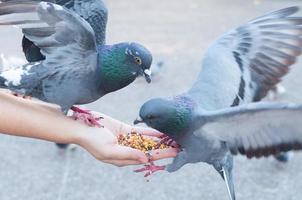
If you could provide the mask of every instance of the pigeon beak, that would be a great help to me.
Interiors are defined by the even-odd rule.
[[[143,73],[144,73],[144,76],[147,83],[151,83],[151,70],[149,69],[145,69]]]
[[[145,122],[141,119],[138,119],[134,120],[133,124],[136,125],[140,123],[144,123]]]

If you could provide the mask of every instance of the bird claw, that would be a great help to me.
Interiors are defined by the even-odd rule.
[[[94,116],[89,110],[85,110],[74,106],[70,109],[73,110],[73,115],[71,117],[72,119],[77,120],[83,121],[83,122],[89,126],[93,127],[104,128],[99,122],[99,121],[104,118],[99,116]]]
[[[148,158],[149,164],[145,164],[144,167],[133,171],[136,173],[145,172],[146,172],[144,176],[145,177],[147,177],[158,171],[162,171],[165,170],[166,166],[159,166],[155,165],[153,161],[152,160],[152,154],[149,152],[147,152],[146,155]]]
[[[159,141],[156,147],[157,148],[159,148],[161,144],[166,144],[164,145],[170,146],[175,148],[179,148],[181,146],[179,145],[172,139],[168,136],[164,135],[160,137],[161,140]]]
[[[16,93],[17,92],[12,92],[12,95],[16,97],[19,97],[25,99],[30,99],[33,97],[29,96],[28,96]]]
[[[144,165],[144,167],[133,171],[136,173],[145,172],[146,172],[144,176],[145,177],[147,177],[158,171],[162,171],[165,170],[165,166],[158,166],[156,165],[152,162],[149,164]]]

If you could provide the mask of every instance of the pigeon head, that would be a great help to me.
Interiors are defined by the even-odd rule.
[[[125,50],[126,58],[129,64],[129,70],[130,68],[132,69],[132,73],[136,75],[137,76],[143,75],[148,83],[152,82],[151,81],[151,73],[152,55],[150,51],[148,49],[141,45],[137,43],[125,43],[127,44]]]
[[[137,43],[121,43],[113,45],[107,45],[100,47],[99,60],[100,65],[101,69],[102,78],[101,83],[101,87],[107,87],[102,89],[106,92],[112,92],[127,86],[135,80],[139,76],[143,75],[148,83],[152,82],[151,81],[151,72],[150,68],[152,63],[152,55],[150,51],[143,46]]]
[[[172,100],[168,100],[159,98],[155,98],[157,99],[152,99],[143,104],[140,110],[139,114],[141,119],[134,120],[134,124],[143,123],[147,125],[164,133],[175,140],[184,134],[189,127],[192,120],[193,110],[193,105],[187,102],[186,103],[186,99],[180,98],[176,98]]]

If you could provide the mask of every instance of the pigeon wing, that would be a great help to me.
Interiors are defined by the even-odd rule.
[[[216,40],[207,51],[203,60],[202,70],[197,80],[189,92],[197,97],[197,101],[203,103],[198,95],[203,94],[212,96],[211,102],[215,102],[214,109],[222,107],[239,105],[241,101],[250,98],[247,102],[259,100],[266,96],[267,92],[274,87],[289,70],[290,66],[295,63],[297,56],[301,55],[302,41],[302,17],[297,17],[291,16],[299,11],[299,7],[289,7],[265,15],[255,19],[229,32]],[[252,92],[247,93],[248,89]],[[226,101],[226,103],[221,102],[219,101]]]
[[[235,155],[239,153],[247,156],[248,158],[275,155],[282,151],[302,149],[302,125],[301,121],[302,117],[302,105],[270,103],[253,103],[245,105],[212,112],[206,115],[202,114],[198,120],[199,126],[198,131],[193,132],[197,136],[201,136],[205,134],[213,136],[218,139],[226,142],[230,149],[231,153],[235,154]]]
[[[74,0],[45,0],[45,2],[51,2],[65,7],[72,10],[78,14],[88,22],[93,29],[95,33],[96,43],[99,45],[104,45],[106,37],[106,28],[108,16],[108,11],[106,6],[102,0],[80,0],[82,1]],[[34,62],[42,60],[46,58],[40,53],[40,49],[24,36],[22,42],[22,47],[25,54],[27,61]],[[13,2],[17,0],[2,0],[2,2]],[[35,2],[41,2],[41,0],[35,0]]]
[[[34,74],[35,79],[34,83],[44,85],[38,90],[42,90],[47,99],[56,99],[59,94],[52,92],[60,85],[65,85],[67,92],[68,87],[75,83],[62,84],[62,80],[73,80],[80,79],[80,76],[94,72],[97,67],[97,53],[94,32],[90,25],[83,19],[75,13],[58,5],[47,2],[11,1],[0,4],[0,25],[16,25],[22,28],[24,35],[40,48],[42,54],[47,58],[43,61],[36,64],[32,64],[17,71],[20,78],[14,83],[27,85],[26,80],[30,81]],[[4,78],[14,77],[10,74]],[[10,80],[6,80],[6,84],[10,84]],[[36,84],[31,87],[38,87]],[[53,103],[61,103],[56,101]],[[76,102],[69,102],[70,104]]]
[[[96,41],[97,45],[103,45],[105,44],[106,34],[106,29],[108,17],[108,10],[106,6],[103,1],[99,0],[80,0],[82,1],[74,0],[56,0],[56,1],[59,5],[63,5],[68,8],[73,10],[74,11],[86,20],[91,26],[95,33]]]
[[[58,5],[46,2],[37,3],[35,2],[10,1],[9,3],[0,3],[0,25],[16,25],[21,27],[25,36],[34,42],[37,46],[41,48],[41,52],[46,56],[46,60],[42,63],[46,66],[51,66],[53,67],[57,65],[67,66],[71,67],[67,63],[83,62],[82,60],[93,55],[96,57],[96,46],[94,32],[88,23],[75,13],[64,8]]]

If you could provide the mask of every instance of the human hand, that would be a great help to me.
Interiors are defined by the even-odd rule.
[[[2,115],[0,116],[0,120],[2,123],[0,127],[0,132],[12,135],[41,139],[58,143],[73,143],[78,144],[84,148],[96,158],[102,161],[119,166],[148,163],[149,159],[144,153],[138,150],[118,145],[117,136],[120,134],[130,133],[132,129],[140,134],[158,136],[162,135],[155,130],[142,128],[136,128],[104,115],[102,115],[104,118],[101,122],[106,128],[93,128],[81,123],[77,122],[72,119],[66,117],[58,106],[39,101],[14,97],[10,92],[4,91],[0,91],[0,102]],[[154,160],[176,156],[176,149],[168,149],[152,152]],[[18,126],[12,126],[12,121],[17,124],[21,124]],[[12,110],[16,110],[19,114],[16,116]],[[40,123],[37,125],[37,120]]]
[[[136,165],[149,163],[150,159],[144,152],[132,148],[119,145],[117,140],[117,136],[121,134],[126,134],[134,131],[143,135],[155,137],[160,138],[163,134],[153,129],[141,127],[131,126],[127,124],[117,120],[105,115],[98,113],[93,113],[102,116],[101,123],[104,128],[93,128],[89,127],[90,131],[83,132],[81,139],[79,141],[79,145],[86,149],[89,152],[96,158],[104,162],[112,164],[117,166]],[[171,158],[177,156],[178,149],[174,148],[154,150],[148,152],[152,155],[151,160],[153,161],[166,158]]]

